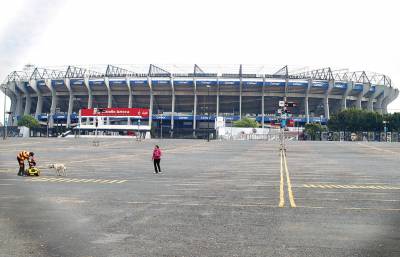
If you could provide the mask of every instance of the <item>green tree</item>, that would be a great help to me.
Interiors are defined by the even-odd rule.
[[[388,121],[388,126],[389,130],[393,131],[400,132],[400,113],[395,113],[384,116],[386,117],[383,118]]]
[[[18,121],[18,126],[23,126],[27,127],[31,129],[31,128],[35,128],[40,126],[39,122],[36,119],[29,115],[25,115],[19,120]]]
[[[249,118],[245,117],[247,118],[244,118],[240,120],[236,121],[233,123],[234,127],[247,127],[256,128],[258,127],[258,123],[253,119]]]
[[[321,133],[326,131],[326,127],[325,127],[318,123],[310,123],[308,124],[305,125],[304,133],[310,136],[312,140],[315,140],[317,135]]]
[[[383,128],[383,122],[384,116],[376,112],[366,111],[368,110],[361,110],[352,108],[340,112],[335,115],[332,115],[328,122],[328,126],[330,130],[337,131],[349,131],[353,132],[364,131],[381,131]],[[385,117],[385,119],[389,120],[389,117]]]

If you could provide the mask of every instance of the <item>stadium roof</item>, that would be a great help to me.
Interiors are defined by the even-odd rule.
[[[335,70],[330,68],[310,69],[304,67],[253,65],[244,65],[240,64],[236,65],[229,64],[225,65],[170,65],[166,64],[162,65],[157,65],[153,64],[147,65],[86,65],[79,67],[70,65],[68,66],[41,68],[30,65],[26,65],[22,71],[12,71],[6,78],[4,83],[16,81],[24,81],[46,79],[85,78],[122,77],[172,77],[215,77],[217,76],[229,78],[260,78],[297,79],[351,81],[357,83],[370,83],[392,87],[391,79],[386,75],[373,72],[361,71],[350,71],[346,69]]]

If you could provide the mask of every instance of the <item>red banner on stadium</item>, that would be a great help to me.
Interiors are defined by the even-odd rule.
[[[81,109],[80,114],[82,116],[134,116],[149,117],[149,109],[145,108],[95,108],[91,109]]]

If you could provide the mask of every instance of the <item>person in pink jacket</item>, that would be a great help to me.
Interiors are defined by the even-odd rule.
[[[155,174],[160,173],[161,173],[160,165],[161,157],[162,153],[161,150],[158,145],[155,145],[153,152],[152,159],[154,164]]]

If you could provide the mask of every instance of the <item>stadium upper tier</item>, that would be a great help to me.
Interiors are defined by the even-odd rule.
[[[23,71],[15,71],[9,74],[3,83],[1,88],[11,100],[12,123],[24,114],[31,114],[38,117],[46,113],[50,114],[50,127],[54,122],[54,115],[62,113],[66,116],[66,125],[70,127],[71,119],[83,108],[108,107],[138,107],[150,109],[149,121],[152,122],[152,116],[158,114],[169,114],[171,118],[171,125],[173,129],[173,117],[181,115],[193,115],[193,128],[196,128],[196,115],[210,114],[214,116],[255,116],[262,117],[275,113],[278,108],[278,102],[285,97],[297,105],[290,110],[294,116],[302,117],[308,122],[314,117],[323,117],[329,120],[329,115],[350,107],[365,109],[386,113],[388,104],[398,96],[399,91],[392,86],[390,78],[386,75],[362,71],[334,70],[327,68],[312,70],[296,70],[292,72],[287,66],[269,70],[263,66],[228,65],[212,66],[203,69],[196,65],[192,66],[166,65],[161,67],[154,65],[145,66],[135,65],[116,66],[107,65],[103,67],[82,68],[71,66],[55,69],[26,66]]]

